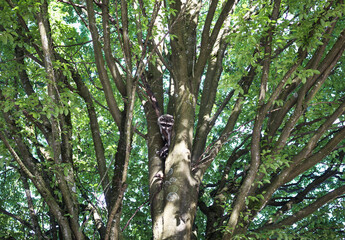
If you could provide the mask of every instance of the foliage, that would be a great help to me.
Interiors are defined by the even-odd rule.
[[[343,1],[297,1],[293,0],[223,1],[96,1],[88,0],[77,3],[65,0],[51,1],[18,1],[0,0],[0,167],[0,238],[33,239],[189,239],[340,239],[345,237],[344,221],[345,91],[345,21]],[[157,117],[165,112],[174,115],[174,134],[167,159],[160,159],[157,154],[164,144],[157,123]]]

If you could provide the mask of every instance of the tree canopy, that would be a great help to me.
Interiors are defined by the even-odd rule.
[[[344,239],[345,155],[345,6],[343,0],[256,0],[215,0],[209,1],[183,0],[114,0],[40,0],[0,0],[0,239],[180,239]]]

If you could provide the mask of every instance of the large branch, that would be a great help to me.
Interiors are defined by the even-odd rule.
[[[29,40],[27,41],[31,43],[31,44],[41,59],[43,59],[43,54],[38,45],[33,43],[36,41],[30,36],[23,36],[25,40]],[[23,28],[24,32],[30,33],[28,32],[30,32],[29,28],[26,23],[24,19],[19,13],[19,11],[15,11],[17,12],[16,14],[18,18],[18,21],[21,27]],[[16,7],[12,1],[13,0],[6,0],[8,4],[12,9]]]
[[[240,84],[243,90],[243,94],[239,94],[239,95],[233,108],[230,116],[228,119],[227,123],[220,136],[209,150],[204,153],[197,159],[193,163],[196,169],[195,176],[199,179],[201,179],[203,175],[212,162],[215,158],[223,146],[228,140],[229,137],[233,130],[238,118],[242,111],[243,103],[244,105],[245,94],[247,94],[256,74],[256,67],[249,66],[249,71],[247,76],[242,77]],[[205,155],[205,157],[202,156]]]
[[[201,99],[200,106],[202,106],[199,111],[198,118],[198,122],[196,130],[196,134],[194,139],[192,157],[192,161],[195,162],[201,155],[204,150],[206,142],[207,136],[212,128],[215,121],[212,122],[213,118],[211,114],[215,102],[218,86],[219,80],[222,72],[222,68],[224,53],[228,44],[226,43],[224,39],[221,39],[218,46],[215,49],[216,57],[210,57],[209,60],[208,67],[204,84],[203,91]]]
[[[214,12],[218,1],[211,1],[210,11],[207,16],[204,28],[202,34],[201,44],[199,57],[195,65],[195,84],[199,85],[201,80],[201,76],[203,72],[205,65],[214,45],[219,37],[221,37],[228,30],[228,26],[223,26],[226,21],[235,2],[235,0],[228,0],[224,5],[211,33],[210,32],[210,26],[212,21],[214,17]],[[196,86],[196,91],[198,89]],[[223,27],[226,29],[221,28]]]
[[[199,13],[201,8],[201,2],[195,0],[191,1],[177,1],[170,6],[178,12],[171,16],[171,20],[169,24],[169,28],[171,36],[175,35],[176,37],[170,39],[171,51],[171,62],[173,71],[175,94],[179,92],[181,87],[186,88],[192,93],[191,99],[193,107],[195,106],[198,92],[197,87],[198,87],[197,83],[194,79],[196,62],[197,26]]]
[[[102,22],[103,26],[104,42],[104,53],[107,64],[113,79],[119,91],[124,98],[126,95],[126,87],[123,81],[117,66],[116,67],[114,56],[113,58],[112,51],[110,41],[110,37],[109,16],[110,18],[109,11],[109,4],[108,0],[104,0],[101,6],[102,8]]]
[[[212,0],[208,9],[207,15],[206,17],[201,36],[201,49],[203,49],[203,47],[207,46],[208,42],[209,42],[211,25],[212,24],[215,12],[216,11],[219,0]]]
[[[127,1],[123,0],[121,0],[121,12],[122,28],[123,46],[123,50],[125,58],[127,75],[127,79],[130,78],[132,69],[132,63],[131,58],[132,60],[132,54],[131,49],[129,36],[128,19],[128,10]]]
[[[101,184],[105,197],[107,205],[111,204],[110,203],[110,192],[106,190],[109,185],[109,177],[107,171],[105,155],[105,152],[102,139],[101,138],[100,130],[98,122],[97,115],[92,99],[91,94],[89,90],[82,80],[79,74],[72,70],[73,75],[72,75],[75,82],[77,86],[78,93],[85,101],[88,112],[90,123],[91,132],[98,166],[99,176],[100,174]]]
[[[160,6],[161,8],[161,2],[156,0],[154,6],[154,7],[148,27],[145,42],[140,44],[142,48],[141,55],[137,69],[135,74],[135,78],[140,78],[143,74],[145,70],[146,65],[149,65],[149,69],[150,71],[152,66],[156,70],[157,70],[160,63],[152,64],[151,60],[154,53],[161,55],[158,49],[159,46],[163,44],[162,41],[163,43],[164,38],[163,38],[156,44],[155,45],[154,34],[154,28],[157,24],[161,24],[158,22],[156,25],[156,21],[159,16]],[[147,57],[147,50],[149,49],[150,54]],[[144,60],[146,56],[146,62],[145,64]],[[158,65],[157,66],[153,66],[154,65]],[[141,25],[140,28],[142,28]]]
[[[21,82],[25,92],[29,97],[35,94],[35,92],[30,82],[29,77],[24,67],[24,65],[25,67],[24,57],[25,57],[24,53],[24,49],[17,46],[15,49],[15,53],[17,61],[17,63],[23,66],[23,68],[19,73],[19,78]],[[51,125],[48,118],[44,114],[40,114],[40,118],[39,121],[38,121],[33,118],[28,120],[33,120],[33,122],[42,132],[48,140],[48,136],[51,129]],[[41,102],[39,99],[37,108],[39,108],[38,112],[42,111],[43,107]]]
[[[320,73],[320,75],[315,75],[309,78],[306,84],[302,86],[298,92],[297,99],[290,99],[289,103],[282,108],[286,109],[284,111],[285,114],[281,114],[280,116],[285,115],[288,112],[288,107],[292,107],[294,103],[294,100],[296,101],[296,106],[295,110],[293,114],[287,122],[282,131],[276,145],[276,151],[279,151],[285,145],[288,138],[293,128],[298,120],[306,109],[308,104],[319,90],[324,82],[327,78],[331,71],[334,67],[344,51],[345,47],[345,29],[340,35],[337,41],[317,69]],[[281,117],[280,122],[284,119]],[[274,128],[277,129],[277,127]]]
[[[326,156],[342,141],[345,135],[345,127],[331,140],[320,150],[315,154],[309,157],[308,156],[317,144],[319,139],[323,134],[331,125],[345,110],[345,103],[343,103],[327,120],[324,124],[321,125],[317,132],[303,149],[297,155],[292,158],[290,166],[285,169],[278,175],[272,179],[271,184],[262,191],[265,191],[264,198],[261,202],[263,208],[266,204],[278,187],[289,181],[322,160]]]
[[[29,210],[31,220],[33,228],[33,229],[35,232],[35,234],[39,240],[43,239],[44,235],[43,237],[42,231],[39,224],[38,217],[34,209],[34,205],[32,200],[31,193],[27,179],[24,173],[21,173],[21,180],[22,180],[25,191],[26,196]]]
[[[314,166],[321,161],[330,153],[334,150],[337,146],[345,137],[345,128],[343,127],[333,138],[333,139],[320,150],[316,153],[304,160],[301,164],[296,166],[291,170],[291,174],[286,178],[285,182],[289,182],[300,174]]]
[[[96,65],[99,75],[99,77],[103,87],[106,100],[112,116],[118,127],[121,125],[121,112],[115,99],[113,90],[108,77],[104,61],[100,42],[99,41],[100,38],[98,32],[96,25],[96,19],[95,21],[93,2],[92,0],[87,0],[87,9],[90,28],[91,35],[92,37],[95,57]]]
[[[20,133],[22,130],[18,125],[14,119],[16,119],[15,118],[11,112],[11,111],[6,112],[2,111],[2,114],[7,125],[8,131],[9,132],[5,132],[9,138],[9,135],[15,142],[18,149],[20,149],[20,154],[23,158],[23,163],[28,170],[30,172],[34,172],[36,167],[35,164],[38,161],[34,158],[33,158],[29,151],[29,149],[26,144],[25,144],[21,134]],[[0,88],[0,100],[1,102],[5,102],[5,97]]]
[[[0,132],[0,138],[13,157],[27,177],[29,177],[41,195],[46,201],[52,213],[57,220],[59,224],[62,228],[62,234],[64,238],[68,240],[72,240],[72,234],[67,217],[65,216],[63,211],[55,200],[54,196],[51,193],[48,187],[47,187],[43,178],[35,169],[33,173],[28,169],[12,147],[2,132]]]
[[[52,115],[51,118],[52,130],[51,141],[53,153],[52,157],[55,163],[56,175],[58,179],[58,184],[69,213],[72,217],[70,219],[73,232],[76,238],[81,240],[85,238],[80,228],[78,218],[79,214],[78,203],[76,195],[76,191],[72,189],[74,180],[73,175],[73,170],[69,168],[67,176],[65,175],[65,171],[60,165],[66,156],[70,160],[65,162],[71,164],[72,153],[68,135],[65,134],[67,126],[68,119],[59,118]],[[58,84],[53,64],[55,58],[53,53],[51,31],[50,24],[48,18],[48,4],[45,0],[40,7],[40,11],[38,11],[38,26],[41,39],[43,53],[44,55],[44,62],[45,68],[49,82],[48,85],[48,96],[51,98],[52,102],[58,106],[60,105],[60,96],[58,88]],[[72,130],[70,125],[68,131]]]
[[[260,147],[261,131],[264,120],[269,109],[278,96],[283,87],[288,79],[286,76],[285,76],[270,97],[267,103],[265,104],[263,99],[259,99],[259,109],[257,112],[255,119],[252,138],[251,143],[251,159],[249,171],[240,188],[236,199],[233,205],[233,207],[227,226],[231,230],[224,234],[223,239],[229,238],[235,230],[239,219],[240,213],[245,205],[245,200],[249,193],[253,183],[257,175],[257,171],[261,162]],[[280,1],[274,1],[272,16],[272,20],[277,19],[279,12]],[[268,77],[268,71],[265,76],[265,68],[264,70],[264,74],[262,78],[262,84],[265,85]],[[269,69],[269,64],[267,61],[271,59],[264,59],[264,67],[266,66],[266,71],[270,70]],[[271,54],[271,50],[270,46],[265,48],[265,53],[269,55]],[[266,89],[261,88],[260,97],[265,97],[265,93]],[[296,67],[291,69],[288,72],[292,73],[298,67],[294,66]],[[265,44],[269,44],[269,37]],[[271,31],[271,28],[268,30]]]
[[[264,51],[264,57],[262,63],[262,73],[260,90],[259,99],[259,105],[261,105],[264,103],[267,89],[267,85],[271,63],[272,45],[274,26],[272,22],[276,22],[277,19],[279,15],[280,3],[282,2],[279,0],[275,0],[274,3],[271,19],[271,21],[273,21],[269,23],[269,29],[265,38],[264,43],[265,44]]]
[[[131,77],[127,83],[127,89],[128,103],[125,110],[126,114],[125,117],[125,121],[122,126],[123,126],[123,130],[120,134],[121,141],[119,141],[118,150],[120,154],[116,154],[116,159],[115,166],[114,175],[112,183],[115,196],[111,210],[109,214],[108,221],[106,229],[105,240],[108,240],[111,235],[115,233],[116,237],[119,233],[119,226],[120,214],[119,209],[121,205],[126,187],[127,174],[130,156],[131,151],[132,137],[132,131],[133,127],[132,123],[134,115],[134,106],[135,102],[136,90],[137,86],[135,81]],[[115,224],[113,220],[117,214],[116,222]]]

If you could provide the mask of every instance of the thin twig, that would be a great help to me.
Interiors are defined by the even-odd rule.
[[[92,40],[90,40],[85,42],[79,43],[68,45],[57,45],[53,47],[56,48],[71,47],[78,46],[87,44],[92,42]]]
[[[150,202],[150,199],[147,199],[146,201],[139,206],[127,222],[125,226],[123,227],[122,232],[127,228],[130,222],[141,208],[146,204]]]

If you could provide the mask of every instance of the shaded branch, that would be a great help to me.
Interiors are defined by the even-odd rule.
[[[316,211],[323,206],[331,201],[344,194],[345,192],[345,186],[342,186],[334,190],[323,196],[314,202],[305,207],[292,215],[286,218],[278,223],[266,226],[257,230],[258,231],[266,230],[270,230],[280,228],[284,228],[284,226],[288,226],[293,224],[297,222],[311,214]]]
[[[33,227],[28,221],[27,221],[21,218],[16,215],[9,212],[4,209],[5,208],[0,207],[0,211],[1,213],[6,215],[16,220],[22,224],[24,226],[30,229],[35,231],[34,225]]]
[[[318,187],[329,178],[333,176],[338,172],[334,170],[332,170],[332,166],[326,170],[324,174],[320,176],[313,181],[305,188],[294,197],[293,197],[288,201],[284,202],[280,202],[282,207],[276,213],[273,218],[273,222],[276,222],[280,216],[282,216],[284,213],[292,208],[294,204],[297,204],[301,202],[305,199],[306,195],[316,188]],[[264,227],[269,224],[273,224],[269,222],[268,223],[264,225]],[[271,205],[269,201],[267,205]]]
[[[37,215],[34,209],[33,201],[32,200],[31,193],[28,182],[24,175],[24,173],[22,173],[21,176],[21,180],[22,180],[25,191],[26,196],[31,219],[32,225],[38,240],[45,239],[49,239],[44,236],[43,235],[39,224]]]

